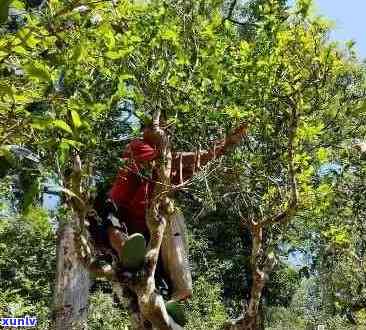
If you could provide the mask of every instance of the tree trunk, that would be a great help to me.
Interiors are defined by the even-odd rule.
[[[70,210],[60,221],[58,232],[56,259],[56,276],[54,296],[53,319],[53,324],[52,329],[59,330],[82,330],[87,329],[87,319],[89,290],[91,286],[90,272],[81,258],[80,243],[81,236],[77,234],[83,227],[83,222],[85,210],[84,202],[81,199],[81,161],[78,153],[74,151],[73,160],[73,170],[71,175],[64,182],[66,186],[70,187],[70,191],[65,199],[66,204]]]
[[[151,330],[152,328],[151,324],[147,324],[147,323],[143,318],[140,312],[136,295],[132,291],[127,288],[123,288],[120,283],[116,281],[112,281],[112,285],[113,291],[117,296],[119,300],[123,305],[129,312],[130,317],[131,327],[134,330]]]
[[[161,330],[178,330],[183,329],[169,315],[166,310],[164,301],[162,296],[156,293],[155,282],[154,276],[161,246],[169,214],[173,210],[172,203],[168,197],[170,181],[172,156],[170,149],[169,140],[166,134],[160,127],[160,111],[156,110],[153,116],[153,126],[155,133],[159,138],[159,149],[161,158],[156,167],[157,178],[146,214],[146,221],[150,234],[150,238],[146,260],[146,275],[133,289],[137,295],[139,308],[143,318],[151,322],[153,328]]]
[[[263,262],[264,253],[263,248],[263,228],[261,224],[250,220],[250,226],[249,224],[252,240],[251,261],[252,277],[252,281],[250,298],[248,303],[244,305],[243,315],[238,319],[227,323],[224,328],[226,330],[259,330],[260,326],[259,325],[259,308],[263,289],[270,273],[275,265],[275,261],[274,257],[267,256],[266,262]]]
[[[88,271],[79,258],[75,236],[75,220],[66,219],[60,226],[58,230],[57,251],[56,279],[54,296],[53,317],[53,322],[52,329],[59,330],[76,330],[87,329],[87,317],[89,290],[91,283]]]
[[[113,280],[115,292],[119,293],[119,297],[123,293],[123,289],[127,288],[135,294],[132,303],[129,307],[132,320],[136,329],[176,330],[180,330],[183,328],[176,323],[166,310],[165,303],[162,296],[156,292],[155,281],[155,273],[160,250],[164,233],[167,223],[167,219],[173,208],[172,203],[168,197],[170,184],[171,166],[172,158],[168,138],[163,130],[159,127],[160,111],[155,111],[153,123],[155,132],[160,142],[159,144],[160,158],[156,166],[157,176],[153,191],[149,199],[149,203],[146,214],[146,220],[150,235],[150,240],[148,244],[144,268],[137,281],[133,279],[136,274],[127,275],[128,272],[122,272],[117,269],[115,279]]]

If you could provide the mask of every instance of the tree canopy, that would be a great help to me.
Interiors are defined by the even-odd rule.
[[[366,324],[364,195],[366,83],[365,67],[357,57],[350,42],[345,47],[329,39],[331,24],[324,18],[311,14],[311,0],[298,0],[292,8],[283,1],[161,1],[60,1],[1,0],[0,5],[0,225],[0,279],[0,316],[21,315],[30,311],[38,315],[45,329],[51,318],[52,284],[55,276],[56,230],[77,215],[78,220],[73,225],[81,242],[85,238],[83,220],[98,192],[107,189],[122,163],[120,157],[126,143],[140,134],[140,123],[160,117],[159,126],[173,151],[196,151],[205,149],[243,122],[248,124],[248,132],[239,145],[224,157],[209,162],[188,181],[175,186],[169,182],[169,189],[187,218],[195,293],[189,305],[188,329],[286,329],[306,329],[324,324],[331,330]],[[91,329],[122,329],[129,324],[126,306],[113,300],[109,281],[97,281],[92,290],[88,323]],[[46,192],[59,196],[60,206],[48,213],[44,210]],[[79,251],[82,257],[91,253],[85,245]],[[80,160],[80,172],[75,172],[75,158]],[[39,300],[39,312],[30,307]]]

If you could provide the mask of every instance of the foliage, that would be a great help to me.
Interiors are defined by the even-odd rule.
[[[190,330],[199,329],[220,329],[227,318],[226,312],[220,298],[221,292],[219,285],[210,283],[203,276],[196,279],[194,286],[194,296],[187,307],[188,311],[189,311],[188,316],[189,321],[186,328]]]
[[[99,1],[86,4],[54,0],[42,3],[15,0],[3,2],[0,11],[0,139],[1,214],[11,214],[10,218],[0,222],[1,301],[19,303],[18,314],[38,308],[45,321],[50,300],[54,261],[54,237],[47,215],[36,206],[48,179],[68,190],[72,154],[79,152],[83,165],[83,197],[88,203],[95,197],[96,183],[107,186],[121,164],[119,157],[123,146],[130,138],[139,134],[138,122],[158,109],[162,111],[174,150],[189,150],[207,147],[240,121],[250,122],[249,137],[225,159],[212,162],[191,181],[179,198],[190,218],[191,254],[196,294],[190,305],[190,329],[219,328],[227,315],[237,315],[248,296],[251,284],[250,261],[251,239],[243,219],[267,219],[287,209],[291,198],[290,165],[293,159],[299,199],[298,212],[285,223],[273,223],[265,229],[264,254],[286,259],[291,250],[300,251],[312,259],[308,271],[316,279],[309,285],[294,268],[283,262],[275,268],[264,292],[263,305],[269,326],[275,329],[306,328],[322,321],[330,328],[347,327],[349,313],[362,322],[363,309],[355,310],[365,296],[364,251],[365,247],[364,204],[364,159],[350,147],[354,139],[365,137],[365,68],[357,61],[351,46],[345,52],[327,39],[331,25],[322,18],[309,15],[311,1],[299,1],[292,12],[287,11],[285,1],[250,1],[244,6],[236,6],[230,17],[226,16],[230,3],[223,10],[221,1]],[[92,296],[89,322],[92,329],[125,329],[125,313],[108,295],[96,293]],[[39,163],[20,157],[9,146],[25,146],[39,158]],[[322,175],[319,170],[330,164],[339,164],[342,173]],[[294,132],[293,155],[289,154],[290,132]],[[22,250],[15,244],[21,240]]]
[[[338,330],[343,329],[351,329],[353,328],[344,316],[336,315],[330,315],[325,306],[321,305],[321,297],[316,278],[312,276],[312,278],[302,280],[300,285],[296,291],[288,308],[282,307],[272,307],[267,310],[266,317],[267,329],[275,330],[284,329],[304,329],[302,330],[313,329],[319,325],[324,325],[328,329]]]
[[[113,302],[113,300],[111,296],[100,291],[96,291],[91,295],[90,299],[90,303],[88,321],[88,327],[93,330],[123,330],[128,329],[128,316],[127,312]]]
[[[40,327],[46,329],[50,316],[49,307],[52,297],[52,284],[54,279],[55,267],[55,235],[50,225],[48,216],[43,210],[35,208],[30,210],[25,216],[21,217],[0,218],[0,293],[0,314],[4,317],[13,316],[18,317],[26,315],[37,316]]]

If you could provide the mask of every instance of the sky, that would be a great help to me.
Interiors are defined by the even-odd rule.
[[[331,35],[331,39],[342,41],[355,40],[357,44],[356,48],[360,57],[365,60],[366,56],[366,0],[315,0],[317,13],[325,16],[335,22],[336,26],[334,31]],[[291,0],[290,3],[294,1]]]
[[[344,40],[352,39],[356,41],[359,54],[362,58],[366,58],[366,1],[364,0],[317,0],[318,11],[336,22],[336,27],[333,36],[335,39]]]

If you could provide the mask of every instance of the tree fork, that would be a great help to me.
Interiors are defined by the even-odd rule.
[[[180,330],[183,328],[175,322],[169,315],[165,307],[165,304],[162,296],[156,292],[155,281],[155,272],[163,237],[167,222],[167,215],[171,206],[171,202],[167,195],[170,191],[166,189],[170,185],[171,165],[172,159],[168,137],[164,131],[160,126],[160,112],[158,109],[153,116],[153,129],[159,141],[158,146],[160,153],[160,159],[156,166],[157,178],[146,214],[146,220],[150,235],[142,278],[136,284],[135,281],[124,280],[122,275],[117,273],[117,281],[114,282],[118,292],[123,292],[123,287],[127,287],[136,294],[138,305],[138,310],[133,311],[133,320],[138,329],[150,329],[145,320],[150,322],[153,329],[162,330]]]
[[[157,178],[147,211],[146,218],[148,228],[150,232],[150,240],[148,245],[144,268],[137,282],[135,274],[126,273],[123,269],[113,269],[112,275],[107,277],[112,282],[114,290],[121,299],[125,287],[136,294],[136,302],[130,297],[125,297],[130,303],[128,307],[131,314],[133,326],[137,329],[179,330],[183,328],[171,318],[167,312],[163,298],[160,294],[156,293],[155,280],[155,272],[163,237],[167,222],[167,215],[171,206],[171,202],[167,195],[170,191],[166,189],[170,185],[171,163],[172,159],[168,137],[160,126],[160,110],[154,114],[153,127],[159,141],[160,159],[156,166]],[[87,211],[82,197],[81,172],[81,161],[79,155],[75,151],[72,175],[67,178],[70,194],[66,200],[72,214],[64,226],[60,226],[59,233],[57,272],[54,308],[54,330],[73,330],[86,329],[86,322],[90,284],[89,271],[89,260],[83,256],[81,240],[79,233],[84,227],[84,219]]]
[[[166,215],[168,212],[170,201],[168,197],[166,187],[170,184],[171,166],[172,159],[168,137],[164,131],[160,126],[160,110],[156,110],[153,116],[153,129],[159,140],[158,146],[160,153],[160,159],[156,167],[157,173],[157,181],[152,194],[146,216],[147,225],[150,232],[150,241],[148,245],[148,250],[146,258],[146,276],[134,289],[138,297],[139,307],[143,317],[151,322],[154,328],[161,330],[167,330],[171,329],[176,330],[183,329],[169,315],[166,310],[164,301],[162,296],[156,293],[155,282],[154,276],[167,220]]]

